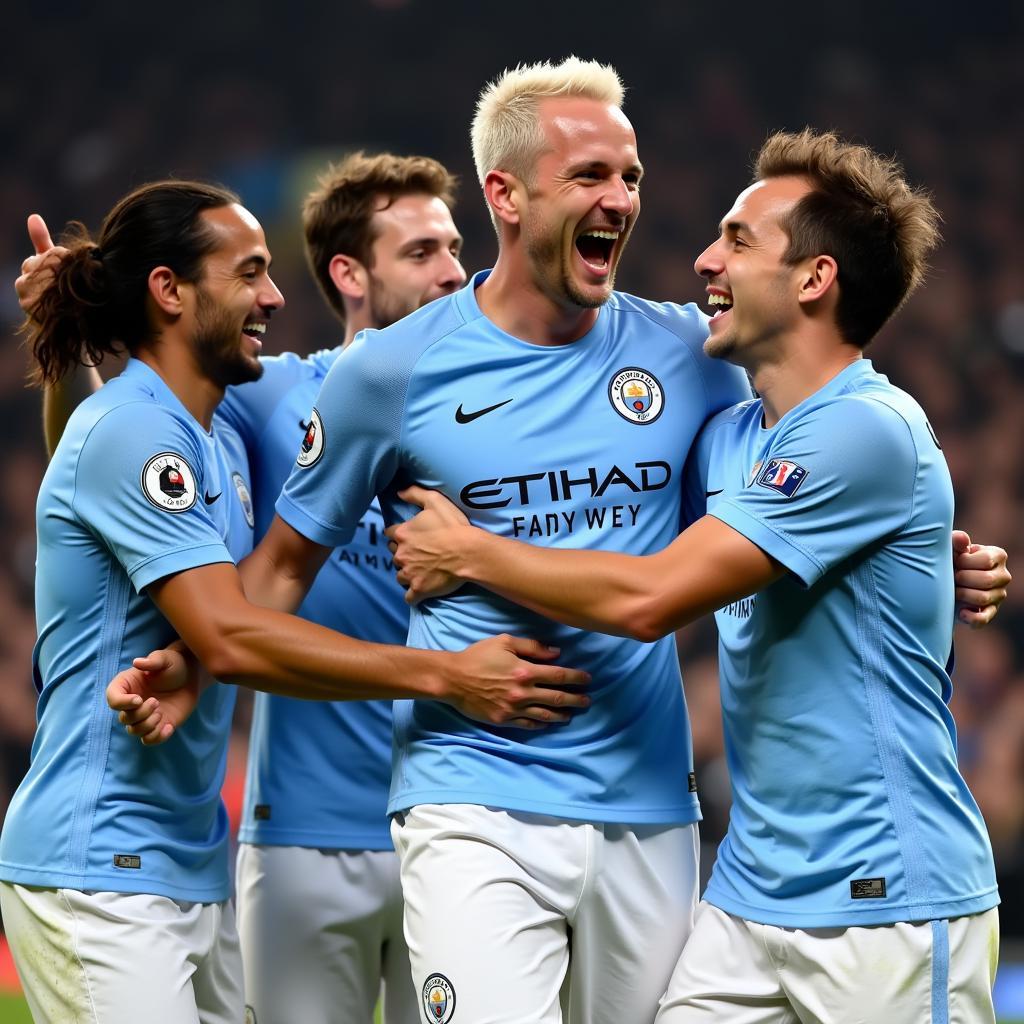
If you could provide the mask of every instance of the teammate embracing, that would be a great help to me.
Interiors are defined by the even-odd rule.
[[[874,371],[862,350],[921,280],[938,235],[936,213],[927,196],[908,187],[897,165],[862,147],[809,131],[770,137],[759,154],[754,180],[721,221],[719,237],[696,261],[714,311],[704,352],[747,368],[760,398],[715,416],[699,439],[687,478],[694,524],[663,551],[645,557],[593,552],[549,552],[474,528],[441,497],[413,493],[432,510],[396,530],[397,556],[414,599],[468,580],[569,624],[654,639],[709,611],[716,611],[725,739],[732,789],[731,820],[695,923],[657,1018],[660,1024],[789,1024],[831,1021],[994,1021],[991,990],[998,953],[997,890],[991,851],[981,814],[958,770],[947,667],[956,599],[949,555],[954,493],[940,446],[918,403]],[[975,583],[1009,581],[978,560]]]

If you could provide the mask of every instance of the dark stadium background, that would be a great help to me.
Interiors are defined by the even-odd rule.
[[[983,808],[995,848],[1003,896],[1004,966],[998,991],[1004,1014],[1024,1017],[1024,983],[1012,971],[1024,958],[1024,556],[1018,540],[1024,512],[1024,218],[1024,15],[1018,5],[876,2],[841,5],[701,4],[670,0],[577,4],[522,0],[513,6],[450,0],[344,0],[331,4],[257,5],[232,1],[152,6],[78,2],[7,6],[0,112],[0,310],[7,336],[0,350],[0,481],[0,815],[24,769],[34,724],[31,673],[34,494],[44,468],[38,395],[24,387],[26,356],[13,332],[19,316],[11,285],[28,250],[23,216],[40,211],[54,230],[75,216],[94,226],[116,198],[135,184],[166,174],[212,178],[235,188],[264,223],[288,307],[274,322],[267,350],[310,350],[334,344],[339,333],[305,273],[297,209],[318,167],[354,147],[435,155],[463,177],[457,220],[466,237],[466,269],[487,266],[495,247],[468,154],[468,125],[479,86],[507,65],[574,53],[613,62],[621,72],[646,171],[642,216],[620,276],[619,286],[655,299],[689,300],[701,294],[691,264],[747,177],[751,154],[772,128],[828,127],[901,157],[912,179],[931,187],[945,218],[945,240],[929,284],[870,349],[877,366],[920,398],[942,442],[957,489],[957,523],[979,539],[1003,544],[1021,578],[993,628],[979,633],[958,630],[955,709],[963,770]],[[706,868],[727,813],[711,627],[690,629],[681,643],[705,815]],[[244,760],[244,721],[239,721],[232,784]]]

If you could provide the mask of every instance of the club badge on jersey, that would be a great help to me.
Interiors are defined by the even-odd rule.
[[[302,468],[308,468],[316,464],[323,455],[325,442],[325,435],[321,417],[314,406],[308,423],[300,423],[305,428],[305,432],[297,459],[297,465]]]
[[[608,390],[609,401],[617,413],[626,420],[641,425],[652,423],[661,415],[664,405],[664,395],[662,387],[657,378],[648,371],[638,367],[627,367],[618,371],[610,380]]]
[[[197,490],[194,471],[183,457],[173,452],[163,452],[154,456],[146,463],[141,475],[141,484],[144,494],[151,504],[165,511],[175,514],[185,512],[192,508],[197,498]]]
[[[254,528],[255,521],[253,504],[250,493],[243,477],[240,473],[236,471],[232,475],[233,482],[249,528]]]

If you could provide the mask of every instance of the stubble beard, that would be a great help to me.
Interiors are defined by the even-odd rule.
[[[224,389],[230,386],[257,380],[262,376],[263,367],[259,360],[246,356],[241,347],[242,325],[235,314],[220,306],[200,289],[197,294],[197,321],[195,333],[192,340],[197,363],[202,373],[217,386]]]

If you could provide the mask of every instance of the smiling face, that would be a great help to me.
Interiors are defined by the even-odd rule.
[[[794,325],[801,309],[798,297],[801,268],[782,262],[791,240],[780,223],[796,203],[811,190],[809,184],[800,177],[780,177],[756,182],[741,193],[720,224],[720,236],[695,261],[695,272],[706,278],[709,307],[714,314],[709,325],[710,334],[704,345],[705,352],[713,358],[725,358],[747,367],[760,348],[770,344]]]
[[[259,356],[271,315],[284,305],[284,299],[269,275],[270,257],[261,226],[251,213],[237,204],[204,211],[201,216],[218,240],[217,246],[204,261],[202,277],[197,284],[192,343],[197,363],[204,374],[221,388],[260,378],[262,371]]]
[[[368,283],[367,296],[372,327],[381,328],[388,326],[429,302],[455,291],[466,282],[466,273],[460,261],[462,239],[453,221],[449,208],[441,198],[425,194],[402,195],[374,213],[372,223],[375,237],[371,247],[371,263],[367,270]]]
[[[547,144],[534,163],[532,179],[525,183],[527,197],[520,214],[520,229],[534,282],[545,295],[561,307],[595,308],[607,301],[613,289],[616,268],[640,209],[639,184],[642,174],[633,129],[620,108],[596,100],[581,98],[547,98],[538,103],[538,119]]]

